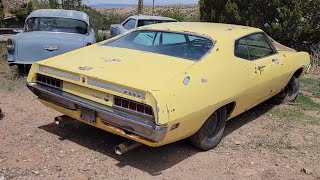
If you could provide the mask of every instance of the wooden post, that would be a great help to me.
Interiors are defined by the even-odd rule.
[[[143,0],[138,0],[138,14],[142,14],[143,12]]]
[[[155,10],[154,12],[155,8],[154,10],[155,6],[155,0],[153,0],[153,4],[152,13],[153,17],[155,14]]]

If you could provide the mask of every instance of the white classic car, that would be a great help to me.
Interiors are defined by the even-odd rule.
[[[115,24],[111,25],[110,29],[112,37],[122,34],[129,30],[134,29],[134,28],[143,26],[148,25],[160,23],[175,22],[177,22],[177,20],[171,18],[159,16],[154,16],[140,15],[136,15],[128,18],[122,23],[120,24]]]

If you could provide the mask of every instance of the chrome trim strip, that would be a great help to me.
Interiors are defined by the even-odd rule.
[[[106,89],[117,92],[124,94],[141,99],[145,99],[145,94],[135,91],[119,87],[112,84],[90,78],[88,78],[87,83],[90,85]]]
[[[101,104],[64,92],[60,90],[39,84],[35,83],[27,83],[27,87],[35,94],[40,98],[43,97],[49,97],[55,98],[56,101],[61,102],[66,102],[70,103],[96,111],[98,116],[104,123],[109,124],[118,128],[132,133],[147,139],[157,142],[164,140],[167,132],[167,127],[158,125],[151,121],[142,118]]]
[[[49,68],[42,66],[39,67],[39,71],[40,73],[44,73],[48,74],[53,75],[64,78],[76,81],[80,81],[80,76],[75,74],[62,71],[54,69]]]

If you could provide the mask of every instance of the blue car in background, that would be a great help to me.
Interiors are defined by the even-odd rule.
[[[52,57],[83,47],[96,43],[95,32],[91,26],[89,16],[85,13],[77,11],[52,9],[41,9],[33,12],[28,16],[25,22],[25,26],[23,32],[10,37],[7,41],[8,56],[7,59],[9,65],[18,65],[19,69],[24,71],[26,65],[30,65],[34,62]]]

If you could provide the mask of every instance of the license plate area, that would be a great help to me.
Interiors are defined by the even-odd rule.
[[[85,120],[86,122],[96,124],[96,112],[93,110],[83,107],[81,107],[81,119]]]

